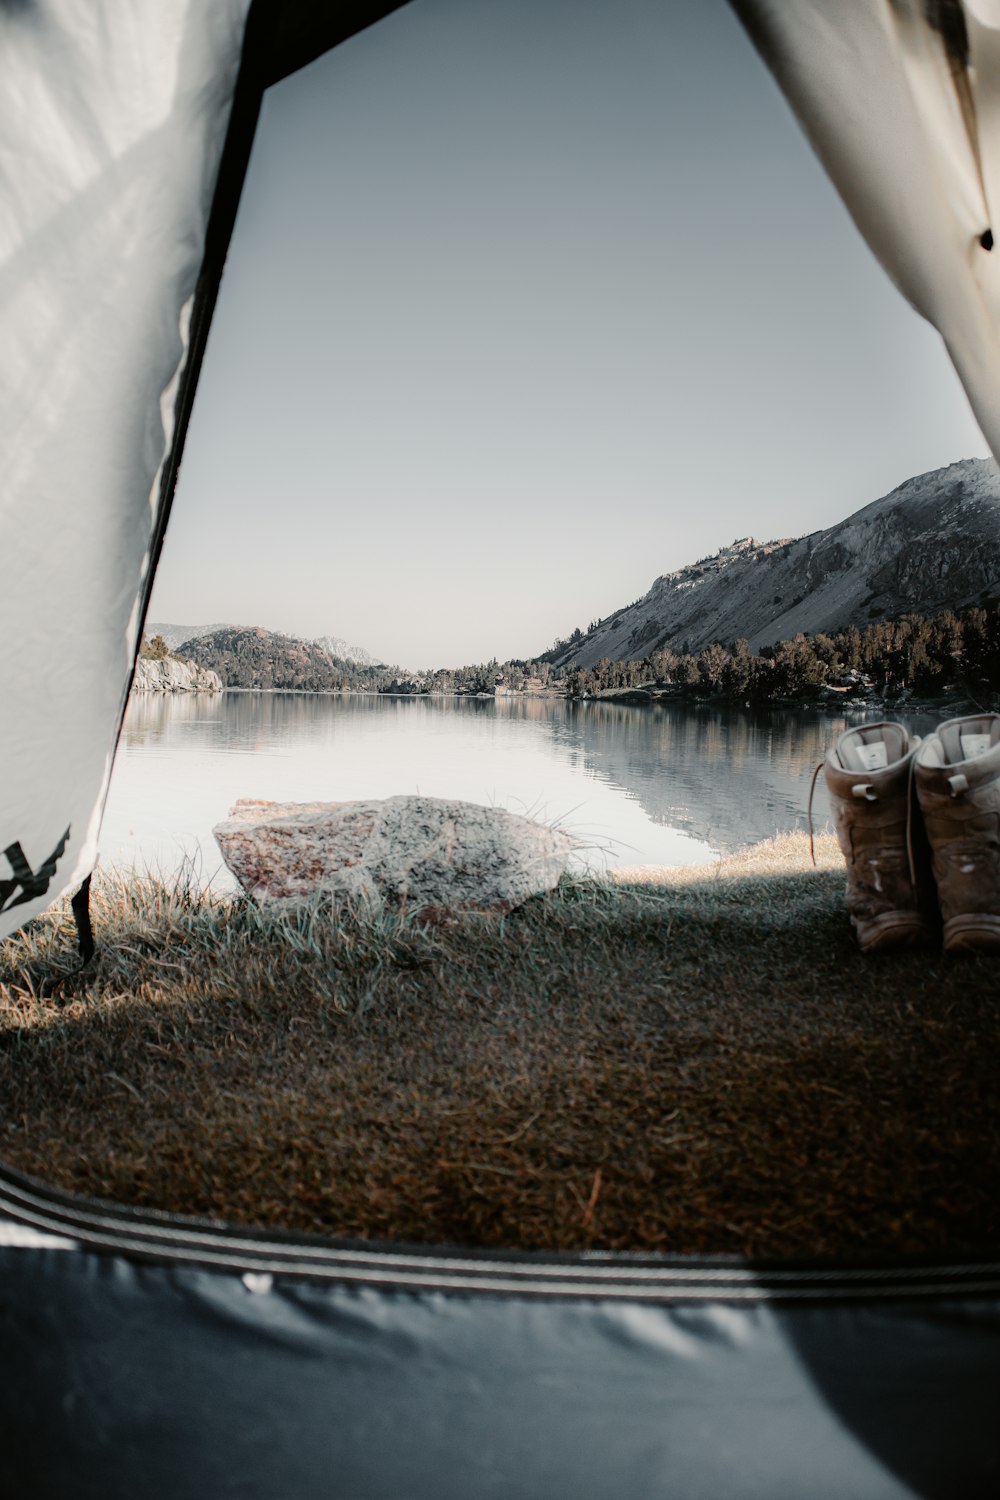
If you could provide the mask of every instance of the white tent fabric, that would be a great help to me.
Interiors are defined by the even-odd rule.
[[[249,0],[159,0],[139,7],[110,0],[24,0],[0,6],[0,398],[3,481],[0,496],[0,937],[12,931],[91,871],[120,717],[132,670],[143,581],[149,569],[161,469],[172,443],[176,391],[187,354],[190,315],[241,52]]]
[[[901,292],[941,333],[993,454],[1000,458],[1000,0],[731,0],[778,81],[863,235]]]

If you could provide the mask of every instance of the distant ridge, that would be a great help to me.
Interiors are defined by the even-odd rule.
[[[994,461],[967,459],[916,477],[832,527],[797,539],[784,537],[764,544],[748,536],[704,559],[656,579],[647,594],[542,655],[557,668],[591,667],[601,660],[641,659],[661,649],[696,653],[714,643],[746,639],[752,652],[802,633],[830,632],[912,612],[927,615],[1000,597],[1000,473]]]
[[[363,666],[375,666],[379,660],[364,648],[349,644],[339,636],[327,635],[312,639],[312,644],[317,645],[332,656],[342,660],[350,661]]]
[[[225,622],[191,626],[158,622],[147,623],[144,629],[144,635],[151,640],[156,636],[160,636],[171,650],[175,650],[186,641],[204,635],[212,634],[218,631],[233,628]]]

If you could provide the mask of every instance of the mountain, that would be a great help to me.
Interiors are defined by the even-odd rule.
[[[153,622],[145,625],[144,634],[150,641],[159,634],[172,650],[177,650],[182,644],[224,631],[235,631],[252,627],[239,627],[227,622],[220,622],[195,626]],[[377,660],[364,648],[350,645],[340,637],[329,635],[301,642],[305,645],[314,645],[327,654],[340,660],[353,662],[361,666],[375,666]],[[276,631],[275,638],[285,640],[300,640]]]
[[[746,638],[752,652],[802,633],[829,632],[913,612],[925,615],[1000,597],[1000,471],[991,460],[964,460],[911,479],[833,527],[804,536],[762,543],[747,536],[709,557],[656,579],[646,595],[543,655],[557,668],[591,667],[604,657],[614,661],[643,658],[662,648],[695,653],[713,643]]]
[[[341,660],[350,661],[362,666],[374,666],[380,663],[365,648],[351,645],[341,638],[333,635],[328,635],[315,638],[312,643],[322,648],[332,656]]]
[[[333,691],[352,686],[373,686],[375,677],[385,676],[357,663],[335,660],[324,647],[257,627],[224,627],[181,643],[180,654],[218,673],[225,687],[309,691]]]

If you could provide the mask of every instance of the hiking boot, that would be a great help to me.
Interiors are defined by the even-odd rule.
[[[944,724],[922,743],[915,761],[915,779],[920,809],[930,845],[939,901],[944,922],[943,936],[945,950],[1000,949],[1000,715],[992,713],[954,719]]]
[[[865,951],[921,945],[931,936],[935,925],[933,890],[926,848],[912,807],[911,770],[917,744],[899,723],[884,722],[861,726],[844,733],[828,753],[823,768],[832,807],[837,837],[847,865],[847,906],[860,948]]]

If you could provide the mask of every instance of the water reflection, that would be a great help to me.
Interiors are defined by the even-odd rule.
[[[849,723],[843,715],[778,711],[760,713],[709,706],[695,708],[516,698],[486,699],[359,697],[231,691],[223,695],[145,695],[132,701],[127,714],[101,841],[105,859],[151,863],[170,872],[186,854],[198,860],[207,879],[221,863],[210,830],[239,796],[293,800],[334,800],[418,791],[494,803],[564,823],[591,845],[588,863],[698,863],[783,830],[805,827],[808,779],[827,746]],[[815,811],[821,824],[829,813],[821,785]],[[914,716],[908,726],[921,733],[931,721]]]
[[[808,786],[815,768],[832,742],[850,726],[877,715],[820,713],[797,710],[748,711],[719,706],[627,705],[600,701],[575,703],[498,699],[497,714],[546,722],[554,741],[583,756],[588,770],[636,798],[652,822],[682,830],[727,853],[779,831],[807,828]],[[819,826],[829,819],[829,803],[821,780],[815,794],[814,817]],[[910,715],[905,721],[912,732],[926,733],[936,721],[926,715]]]

